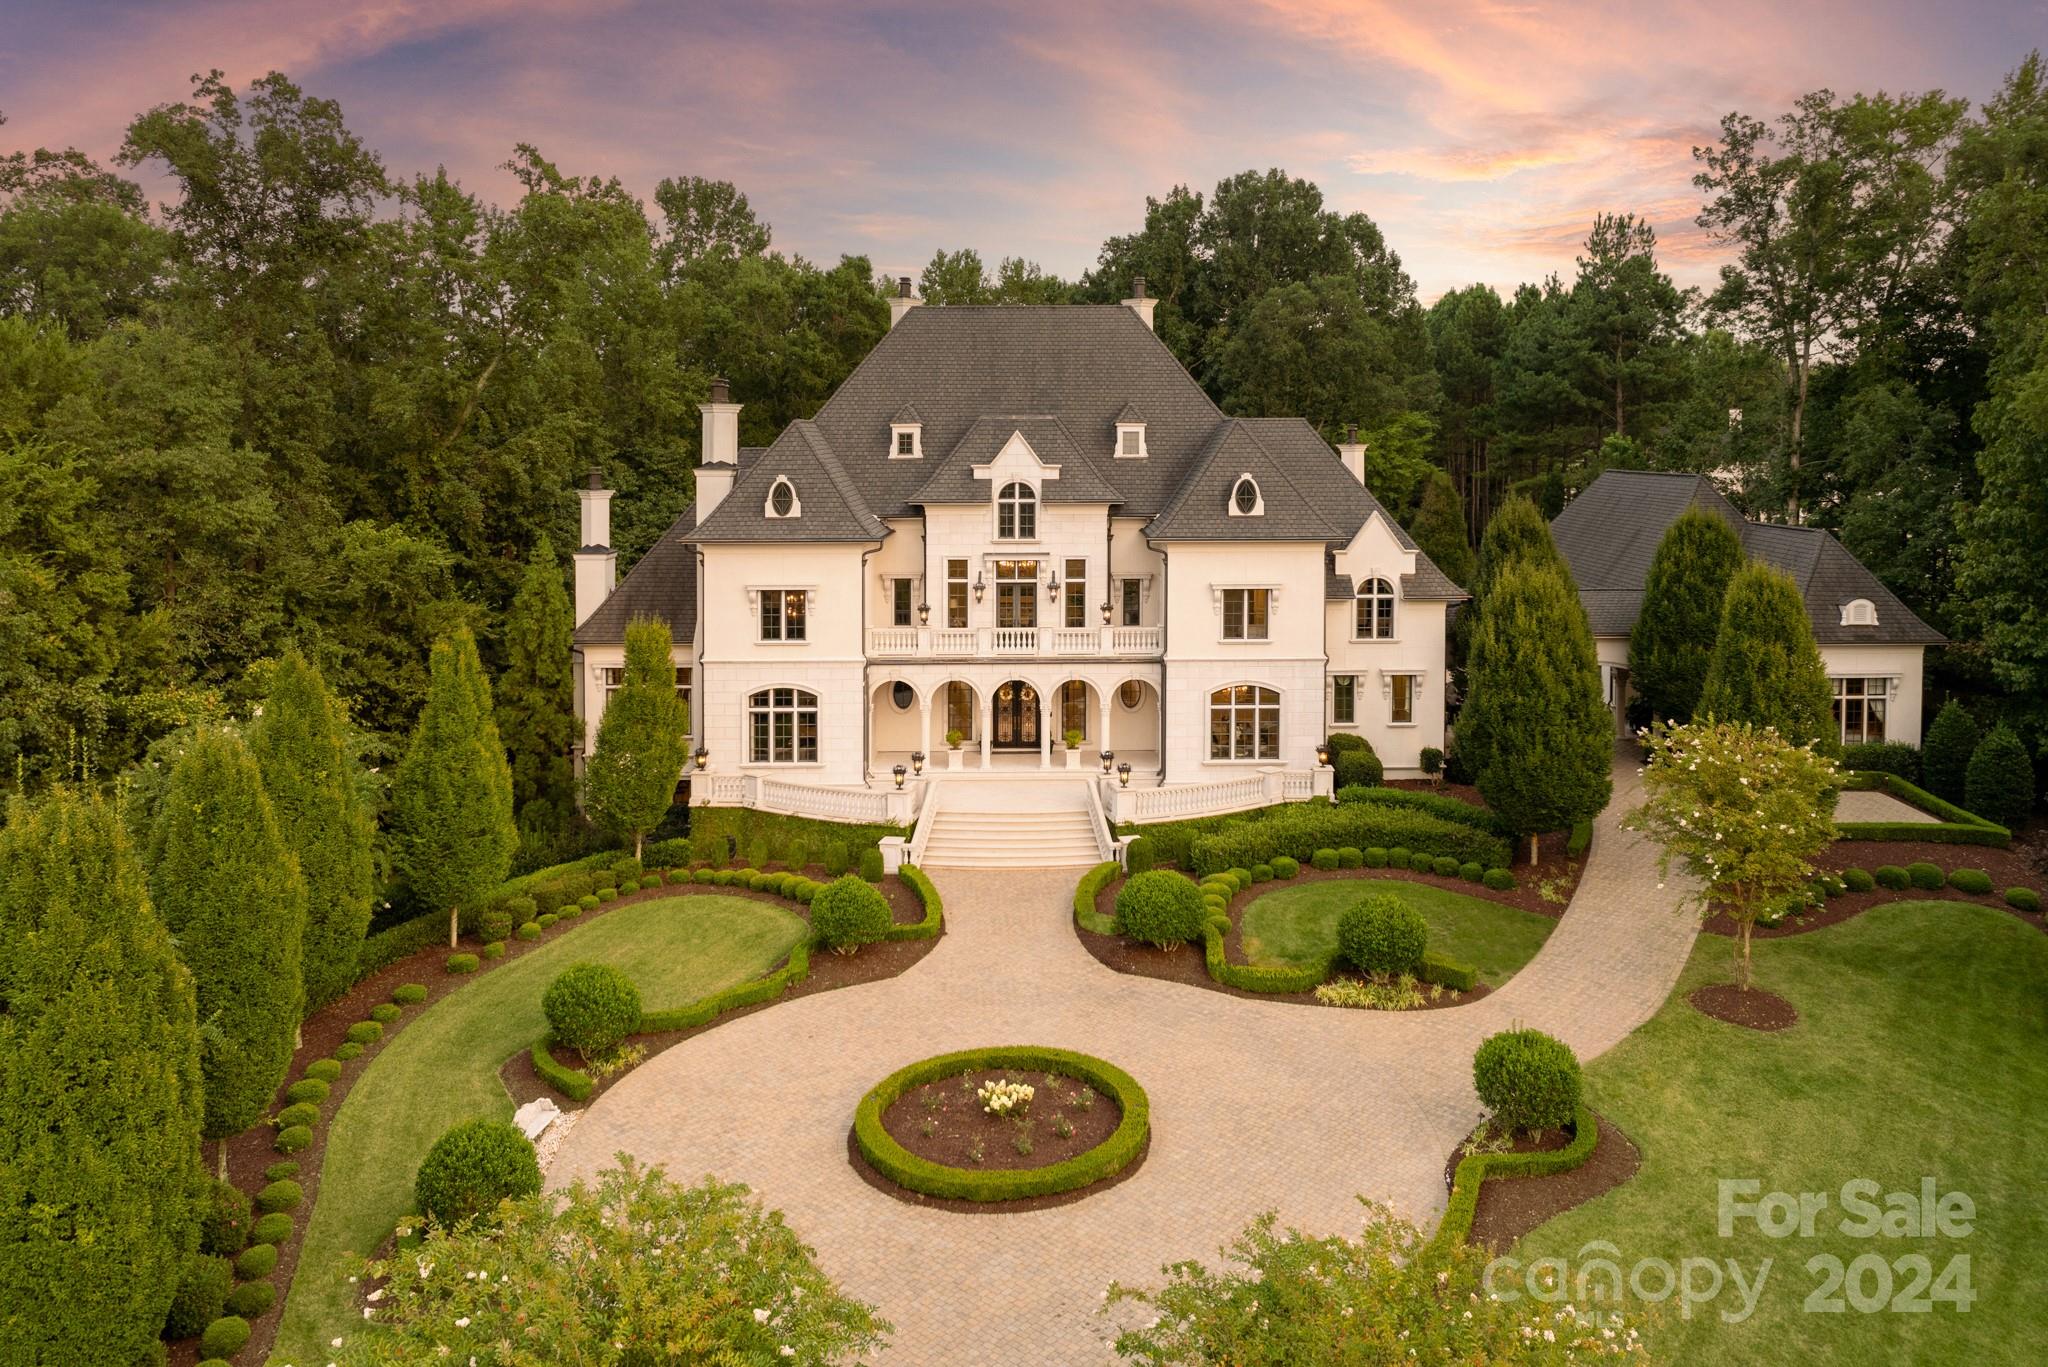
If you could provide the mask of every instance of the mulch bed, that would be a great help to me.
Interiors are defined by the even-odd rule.
[[[1698,1011],[1717,1020],[1754,1030],[1765,1032],[1781,1031],[1797,1023],[1799,1017],[1796,1008],[1782,996],[1754,986],[1746,990],[1733,982],[1703,986],[1689,994],[1687,1000]]]
[[[1593,1154],[1580,1167],[1563,1173],[1526,1177],[1489,1177],[1482,1184],[1468,1240],[1498,1253],[1544,1222],[1622,1185],[1636,1174],[1642,1162],[1639,1148],[1604,1116],[1596,1116],[1600,1135]],[[1574,1136],[1569,1129],[1518,1138],[1509,1146],[1512,1152],[1552,1151],[1566,1147]],[[1462,1144],[1448,1157],[1445,1168],[1446,1189],[1451,1186],[1457,1165],[1464,1156]]]
[[[913,1155],[950,1167],[997,1170],[1039,1169],[1075,1157],[1107,1140],[1121,1122],[1121,1112],[1114,1099],[1075,1079],[1055,1079],[1041,1072],[1013,1069],[973,1069],[906,1091],[884,1110],[881,1119],[884,1130]],[[977,1093],[983,1084],[1001,1080],[1033,1086],[1035,1093],[1025,1116],[997,1116],[986,1113]],[[1072,1131],[1063,1139],[1054,1126],[1063,1117]],[[1085,1089],[1092,1101],[1085,1107],[1074,1100]],[[1018,1137],[1028,1140],[1030,1153],[1019,1152]]]
[[[1923,841],[1905,842],[1834,841],[1812,861],[1817,870],[1837,874],[1852,866],[1872,872],[1881,865],[1905,866],[1914,862],[1931,862],[1947,872],[1957,868],[1982,868],[1992,879],[1993,892],[1975,896],[1947,886],[1934,890],[1907,889],[1896,891],[1880,887],[1864,893],[1849,893],[1828,899],[1822,907],[1771,926],[1757,925],[1752,934],[1757,940],[1804,934],[1845,921],[1875,906],[1904,901],[1951,901],[1998,908],[2039,930],[2048,931],[2048,918],[2009,907],[2002,898],[2007,887],[2024,886],[2040,891],[2048,887],[2048,879],[2034,863],[2031,849],[2004,849]],[[1705,931],[1728,938],[1737,934],[1737,925],[1722,912],[1705,920]]]
[[[228,1140],[228,1178],[251,1197],[266,1184],[265,1169],[280,1161],[296,1161],[304,1199],[291,1213],[294,1232],[280,1245],[276,1269],[269,1278],[279,1291],[270,1309],[251,1320],[252,1336],[241,1355],[243,1361],[260,1362],[271,1348],[295,1272],[305,1230],[318,1199],[325,1146],[331,1124],[350,1089],[379,1050],[436,1001],[478,977],[558,938],[556,932],[640,902],[705,893],[751,898],[796,911],[794,904],[749,890],[690,884],[644,889],[600,905],[532,940],[508,939],[503,957],[482,962],[476,974],[448,974],[443,965],[451,952],[479,952],[482,943],[467,935],[457,951],[440,942],[377,971],[305,1020],[287,1077],[265,1113],[273,1115],[284,1106],[282,1093],[313,1061],[332,1056],[352,1025],[368,1018],[371,1008],[389,1001],[399,984],[416,983],[427,988],[427,998],[387,1025],[383,1037],[347,1064],[322,1105],[322,1121],[313,1127],[313,1143],[294,1155],[274,1151],[275,1129],[265,1120]],[[785,998],[902,972],[937,943],[927,940],[869,946],[854,958],[871,977],[820,975],[825,960],[853,961],[828,953],[813,956],[811,978],[785,994]],[[898,923],[916,923],[924,913],[915,891],[891,875],[880,886]],[[192,1367],[199,1359],[197,1338],[168,1345],[168,1367]],[[645,1038],[649,1057],[695,1031]],[[201,1146],[207,1173],[217,1172],[218,1145]],[[537,1083],[524,1051],[514,1057]],[[823,869],[813,865],[806,874],[823,881]],[[733,1012],[699,1029],[705,1029],[745,1012]],[[515,1105],[532,1098],[514,1092]]]
[[[901,1187],[873,1168],[861,1152],[853,1129],[849,1128],[847,1136],[848,1161],[855,1173],[870,1187],[905,1204],[959,1214],[1000,1215],[1048,1209],[1071,1204],[1120,1184],[1136,1175],[1149,1154],[1150,1132],[1137,1154],[1117,1173],[1082,1187],[1046,1195],[999,1201],[982,1202],[926,1195]]]

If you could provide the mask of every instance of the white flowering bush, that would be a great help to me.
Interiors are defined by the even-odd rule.
[[[996,1079],[982,1084],[978,1090],[978,1098],[986,1114],[999,1117],[1025,1114],[1035,1095],[1035,1090],[1031,1085],[1021,1082],[1011,1082],[1006,1079]]]

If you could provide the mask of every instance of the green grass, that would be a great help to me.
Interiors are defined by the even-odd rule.
[[[1429,948],[1478,969],[1480,981],[1495,988],[1521,968],[1539,949],[1556,923],[1550,918],[1450,890],[1396,880],[1364,879],[1328,879],[1275,889],[1254,900],[1242,915],[1243,952],[1249,963],[1302,967],[1322,961],[1335,951],[1338,916],[1367,892],[1392,893],[1416,909],[1429,925]]]
[[[514,1108],[496,1074],[506,1058],[528,1047],[547,1027],[539,999],[553,975],[576,961],[600,961],[615,965],[632,977],[649,1009],[682,1004],[770,971],[807,930],[801,917],[760,902],[711,894],[642,903],[606,914],[487,974],[436,1003],[391,1040],[352,1088],[332,1123],[317,1199],[271,1361],[306,1366],[328,1361],[332,1337],[350,1334],[361,1322],[347,1278],[412,1208],[412,1183],[419,1163],[436,1138],[457,1122],[481,1116],[509,1118]]]
[[[2039,1361],[2041,1324],[2048,1323],[2048,1208],[2039,1199],[2040,1162],[2048,1120],[2048,937],[1994,909],[1947,902],[1891,904],[1813,934],[1756,943],[1757,981],[1794,1002],[1802,1020],[1786,1032],[1768,1036],[1712,1021],[1683,1000],[1694,987],[1731,978],[1728,941],[1703,935],[1672,998],[1648,1024],[1586,1070],[1588,1100],[1642,1146],[1643,1168],[1629,1184],[1536,1229],[1514,1251],[1524,1261],[1547,1255],[1577,1261],[1588,1240],[1610,1241],[1624,1269],[1644,1257],[1737,1259],[1750,1277],[1764,1257],[1775,1260],[1755,1314],[1742,1324],[1721,1324],[1714,1310],[1739,1303],[1731,1295],[1686,1319],[1667,1301],[1649,1330],[1658,1361],[1689,1364],[2019,1363]],[[1822,1280],[1805,1265],[1815,1255],[1852,1258],[1924,1255],[1938,1275],[1953,1255],[1968,1254],[1975,1301],[1966,1315],[1939,1303],[1928,1313],[1806,1312],[1804,1302]],[[1854,1178],[1872,1178],[1885,1191],[1918,1192],[1923,1176],[1972,1198],[1977,1220],[1967,1238],[1854,1238],[1842,1232],[1841,1187]],[[1758,1179],[1763,1192],[1825,1192],[1812,1237],[1766,1238],[1746,1220],[1725,1240],[1717,1235],[1718,1179]],[[1874,1268],[1862,1283],[1867,1297],[1879,1286]]]

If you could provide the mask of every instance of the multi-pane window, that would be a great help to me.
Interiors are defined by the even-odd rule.
[[[971,739],[975,732],[975,707],[973,690],[968,684],[958,681],[947,683],[946,700],[947,730],[960,732],[964,739]]]
[[[1229,640],[1268,640],[1270,589],[1224,589],[1223,594],[1223,638]]]
[[[1120,581],[1121,624],[1125,626],[1137,626],[1141,624],[1142,612],[1142,580],[1135,578],[1125,578]]]
[[[1394,621],[1395,599],[1392,586],[1387,579],[1374,577],[1365,579],[1358,585],[1355,607],[1354,635],[1357,640],[1390,639],[1394,636]]]
[[[1034,560],[1002,560],[996,562],[996,627],[1001,628],[1035,628],[1038,576],[1038,562]]]
[[[1215,760],[1258,760],[1277,759],[1279,755],[1279,715],[1277,690],[1255,685],[1242,684],[1215,690],[1210,697],[1210,759]]]
[[[1066,581],[1064,587],[1064,626],[1071,628],[1080,628],[1088,625],[1087,563],[1085,559],[1073,558],[1065,561]]]
[[[750,760],[754,763],[815,763],[818,759],[818,712],[816,694],[800,689],[779,687],[754,692],[749,700]]]
[[[1021,482],[1012,482],[1001,489],[997,501],[997,537],[1003,539],[1031,540],[1036,538],[1036,515],[1037,497],[1032,487]]]
[[[1834,689],[1833,708],[1841,740],[1846,744],[1883,741],[1886,736],[1886,722],[1889,694],[1889,680],[1885,678],[1843,678],[1831,679]]]
[[[600,669],[604,705],[608,706],[616,693],[624,686],[626,672],[623,667],[607,666]],[[687,705],[692,701],[692,683],[693,671],[691,666],[674,666],[674,686],[677,697]]]
[[[1406,725],[1414,723],[1414,703],[1416,676],[1408,674],[1393,674],[1388,677],[1390,688],[1390,704],[1389,723],[1397,725]]]
[[[1119,456],[1134,457],[1143,455],[1143,430],[1135,426],[1124,426],[1119,429]]]
[[[1356,719],[1356,675],[1337,675],[1332,677],[1332,722],[1339,724],[1354,724]]]
[[[760,592],[760,639],[764,641],[802,641],[806,639],[807,591],[799,589],[767,589]]]
[[[955,629],[967,628],[969,621],[969,589],[966,559],[949,559],[946,563],[946,593],[945,606],[947,627]]]
[[[913,456],[916,452],[916,434],[911,430],[899,430],[896,434],[896,455],[902,457]]]
[[[1057,697],[1062,737],[1068,732],[1080,732],[1085,739],[1090,729],[1088,725],[1087,686],[1080,681],[1070,681],[1060,687]]]
[[[674,672],[674,685],[677,696],[687,707],[692,699],[692,666],[676,666]]]
[[[913,599],[914,579],[903,577],[889,580],[892,625],[902,627],[913,626]]]

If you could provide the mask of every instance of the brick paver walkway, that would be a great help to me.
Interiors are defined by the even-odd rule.
[[[1653,850],[1616,824],[1640,792],[1633,755],[1616,761],[1616,790],[1571,907],[1538,955],[1500,991],[1468,1007],[1409,1014],[1354,1012],[1239,999],[1104,969],[1079,945],[1070,926],[1073,873],[942,873],[949,932],[932,954],[900,978],[786,1002],[697,1037],[643,1065],[593,1106],[567,1139],[550,1182],[592,1172],[624,1150],[683,1181],[708,1173],[747,1183],[817,1249],[824,1269],[896,1324],[885,1364],[1075,1364],[1108,1361],[1107,1327],[1095,1311],[1110,1280],[1155,1283],[1162,1263],[1189,1256],[1207,1259],[1257,1211],[1277,1209],[1283,1222],[1317,1233],[1355,1233],[1361,1193],[1426,1223],[1442,1212],[1444,1157],[1481,1114],[1470,1080],[1470,1057],[1483,1036],[1516,1023],[1548,1029],[1588,1059],[1612,1046],[1661,1006],[1688,955],[1697,920],[1678,908],[1678,885],[1659,890]],[[847,1166],[846,1145],[854,1103],[881,1076],[932,1053],[999,1043],[1036,1043],[1088,1051],[1124,1066],[1149,1090],[1155,1135],[1147,1162],[1129,1181],[1069,1206],[1019,1215],[962,1215],[912,1208],[867,1187]]]

